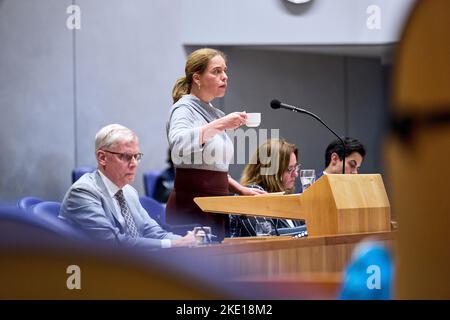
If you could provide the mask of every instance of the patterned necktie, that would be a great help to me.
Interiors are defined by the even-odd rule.
[[[130,212],[123,194],[123,190],[119,190],[115,195],[115,198],[118,200],[120,207],[121,212],[125,220],[127,228],[131,237],[136,238],[139,236],[136,225]]]

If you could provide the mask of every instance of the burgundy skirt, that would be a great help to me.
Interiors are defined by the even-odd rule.
[[[191,224],[198,224],[204,226],[211,226],[213,234],[217,236],[219,241],[229,234],[229,219],[227,214],[222,214],[203,212],[192,199],[196,197],[217,196],[225,196],[229,195],[228,182],[228,176],[227,172],[223,172],[197,169],[180,169],[176,168],[174,187],[169,197],[166,208],[166,219],[167,223],[172,225]]]

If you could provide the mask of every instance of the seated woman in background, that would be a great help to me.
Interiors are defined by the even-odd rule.
[[[277,192],[293,193],[295,189],[295,181],[298,176],[300,165],[298,162],[298,150],[296,146],[283,139],[272,139],[267,141],[259,147],[253,155],[250,162],[244,169],[240,183],[246,186],[266,191],[270,193]],[[261,222],[268,221],[272,224],[273,228],[278,230],[280,234],[290,234],[294,235],[306,231],[305,227],[299,228],[304,225],[304,220],[277,219],[273,218],[242,215],[230,215],[230,229],[231,237],[239,237],[256,236],[256,223]]]

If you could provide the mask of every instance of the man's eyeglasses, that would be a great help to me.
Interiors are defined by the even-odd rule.
[[[143,153],[132,154],[124,153],[113,152],[108,150],[102,150],[104,151],[113,154],[117,155],[120,160],[126,162],[132,162],[130,161],[134,158],[139,163],[143,156]]]
[[[289,166],[287,169],[288,173],[291,174],[295,172],[298,173],[300,169],[301,165],[302,164],[298,164],[295,166]]]

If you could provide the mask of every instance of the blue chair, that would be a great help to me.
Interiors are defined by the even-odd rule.
[[[89,173],[95,171],[96,168],[94,167],[82,166],[84,167],[78,167],[72,170],[72,183],[76,182],[78,179],[86,173]]]
[[[379,243],[371,241],[361,242],[354,250],[352,262],[349,265],[346,270],[340,294],[340,299],[349,300],[388,300],[393,298],[393,263],[391,255],[388,249]]]
[[[2,272],[1,282],[0,299],[16,300],[21,299],[31,300],[54,299],[62,300],[69,299],[160,299],[190,299],[195,296],[204,299],[249,299],[253,296],[251,291],[238,290],[218,277],[217,267],[212,267],[208,264],[198,264],[197,259],[185,259],[185,252],[175,251],[175,255],[163,255],[158,251],[146,252],[99,241],[76,239],[77,233],[71,233],[61,225],[52,225],[43,221],[33,214],[21,214],[22,210],[17,207],[15,203],[6,205],[0,203],[0,264]],[[65,279],[73,278],[70,274],[74,269],[68,269],[73,263],[81,268],[81,290],[67,290],[65,286],[77,282]],[[113,286],[104,285],[84,286],[83,273],[94,270],[97,282],[103,284],[115,278]],[[31,284],[43,290],[25,290]],[[159,290],[170,283],[172,290]],[[203,285],[193,287],[191,283],[200,283]],[[60,276],[55,276],[55,272],[59,272]]]
[[[145,172],[144,171],[143,180],[144,178],[144,183],[145,195],[149,197],[153,198],[155,191],[156,187],[156,183],[163,171],[161,170],[150,170]]]
[[[34,205],[31,209],[32,213],[37,216],[46,218],[45,217],[49,216],[54,217],[58,217],[61,205],[62,204],[58,202],[48,201],[44,201]]]
[[[139,199],[141,204],[147,212],[151,218],[155,220],[162,226],[166,224],[165,213],[165,209],[163,205],[157,201],[150,197],[145,196],[141,196]]]
[[[0,238],[3,238],[2,243],[8,239],[12,241],[16,245],[22,241],[26,241],[27,237],[32,237],[34,232],[41,232],[49,235],[49,236],[68,239],[88,241],[89,239],[84,233],[76,229],[58,217],[49,215],[41,216],[34,214],[23,214],[23,210],[15,206],[8,207],[0,207]]]
[[[74,227],[69,223],[65,220],[58,217],[62,203],[50,201],[44,201],[35,205],[31,209],[31,215],[34,216],[50,228],[52,228],[61,234],[69,237],[73,237],[84,240],[89,239],[87,235],[84,234],[84,232]]]
[[[27,196],[28,197],[24,197],[18,200],[17,205],[20,209],[27,210],[31,208],[33,206],[41,202],[43,202],[43,200],[37,197]]]

